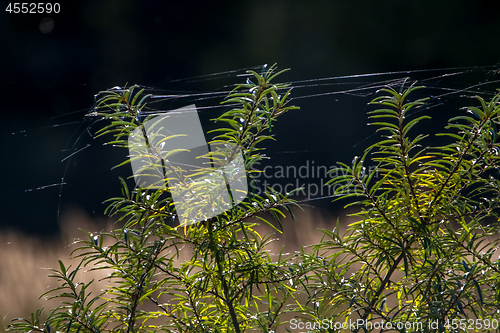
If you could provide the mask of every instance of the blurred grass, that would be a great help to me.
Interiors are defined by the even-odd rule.
[[[71,246],[75,238],[84,236],[80,228],[91,231],[100,231],[105,227],[109,228],[111,224],[101,221],[93,221],[81,211],[77,209],[72,209],[61,216],[61,231],[59,235],[51,238],[44,237],[28,236],[18,232],[6,230],[0,230],[0,332],[5,332],[4,328],[10,323],[13,318],[23,317],[27,318],[39,308],[44,307],[47,312],[58,304],[58,300],[48,300],[39,298],[43,293],[57,285],[56,279],[48,277],[51,268],[58,267],[57,260],[62,260],[68,264],[78,262],[69,260],[70,253],[75,248]],[[94,278],[87,276],[85,280]],[[90,271],[89,275],[95,273]],[[95,285],[96,289],[101,287]]]

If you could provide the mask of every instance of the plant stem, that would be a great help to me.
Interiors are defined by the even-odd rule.
[[[229,288],[227,282],[223,273],[223,269],[222,264],[220,258],[220,253],[217,247],[218,245],[215,240],[213,235],[212,226],[212,219],[208,221],[207,226],[210,236],[211,247],[213,252],[214,257],[216,261],[217,266],[218,276],[221,282],[223,288],[224,296],[223,301],[227,304],[232,323],[235,328],[236,333],[241,333],[241,332],[237,317],[233,304],[233,300],[230,296]]]
[[[365,321],[371,313],[373,308],[380,297],[388,285],[393,274],[396,271],[397,267],[406,254],[405,255],[406,250],[410,247],[413,242],[412,238],[402,250],[402,252],[394,262],[389,269],[385,277],[369,304],[369,307],[365,311],[363,315],[360,319],[363,321]],[[358,326],[352,333],[356,333],[360,330]]]

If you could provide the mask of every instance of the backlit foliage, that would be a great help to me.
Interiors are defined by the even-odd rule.
[[[107,213],[117,218],[120,226],[110,233],[88,234],[73,254],[82,260],[78,267],[66,267],[61,260],[52,275],[61,285],[45,295],[61,299],[61,305],[44,316],[39,309],[30,319],[17,319],[9,327],[10,331],[25,332],[270,332],[293,329],[291,319],[309,331],[326,332],[352,331],[357,332],[380,332],[382,320],[386,332],[455,332],[464,331],[497,332],[500,309],[500,267],[498,257],[498,207],[500,199],[498,126],[500,122],[500,93],[488,101],[478,96],[478,106],[465,108],[468,114],[452,118],[441,137],[443,145],[426,146],[426,133],[412,133],[431,118],[414,111],[425,105],[427,98],[410,101],[419,87],[411,86],[398,91],[388,86],[370,103],[375,107],[368,115],[382,135],[378,142],[367,148],[363,156],[354,158],[351,164],[340,164],[341,168],[330,182],[341,199],[357,199],[347,205],[356,207],[358,221],[349,225],[344,235],[340,233],[339,224],[332,230],[322,230],[324,236],[321,242],[291,256],[271,256],[265,246],[273,239],[257,232],[258,220],[280,231],[282,217],[293,214],[289,206],[295,203],[289,196],[269,189],[262,197],[251,192],[243,202],[215,217],[185,227],[176,223],[176,211],[167,189],[129,188],[124,180],[122,196],[110,199]],[[229,143],[242,149],[246,174],[252,182],[252,165],[264,157],[260,143],[272,137],[272,129],[278,117],[295,107],[289,105],[289,87],[272,82],[279,73],[274,66],[261,74],[251,71],[252,78],[235,88],[224,101],[233,108],[216,119],[220,127],[213,142]],[[127,137],[142,124],[142,111],[149,98],[138,86],[106,90],[98,95],[96,113],[110,121],[100,135],[114,135],[113,145],[128,147]],[[102,270],[110,287],[99,295],[90,295],[87,291],[92,281],[83,283],[85,269]],[[365,167],[369,162],[377,164],[377,177]],[[154,144],[149,144],[152,164],[157,157]],[[276,218],[274,223],[261,217],[266,211]],[[348,324],[362,319],[366,326]]]

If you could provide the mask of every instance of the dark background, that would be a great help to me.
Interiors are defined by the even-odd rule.
[[[61,13],[48,15],[10,14],[4,11],[9,2],[1,2],[0,23],[0,174],[2,178],[0,193],[0,227],[18,229],[25,232],[51,234],[57,232],[58,212],[76,205],[97,216],[102,215],[104,208],[102,201],[117,193],[119,171],[109,171],[122,153],[102,145],[102,140],[92,138],[94,124],[83,116],[91,110],[96,92],[118,85],[139,83],[165,91],[216,91],[225,83],[214,79],[193,82],[175,80],[278,62],[280,68],[292,68],[282,79],[292,81],[353,74],[494,65],[500,63],[500,1],[427,0],[423,1],[237,1],[227,2],[205,1],[134,1],[120,0],[82,1],[74,0],[61,3]],[[339,160],[348,162],[364,145],[355,145],[366,137],[366,99],[358,98],[339,100],[326,97],[296,99],[302,110],[285,116],[276,131],[279,141],[270,146],[280,164],[316,159],[317,164],[331,165]],[[308,155],[278,153],[290,150],[309,150]],[[54,26],[48,33],[40,23],[53,20]],[[65,185],[37,189],[45,186],[60,183],[63,177]],[[298,93],[304,95],[315,93],[312,88]],[[485,80],[488,75],[481,73],[474,79]],[[73,158],[60,161],[82,148]]]

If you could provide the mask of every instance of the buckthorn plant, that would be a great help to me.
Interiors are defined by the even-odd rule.
[[[156,188],[133,186],[122,179],[122,195],[108,200],[107,214],[118,221],[111,232],[90,233],[78,242],[72,256],[80,261],[75,267],[67,266],[62,259],[50,275],[60,283],[43,296],[60,300],[60,305],[48,311],[37,310],[29,319],[14,319],[7,330],[19,332],[292,332],[292,320],[306,322],[313,332],[337,332],[343,330],[332,323],[362,322],[352,332],[380,332],[375,323],[385,323],[383,332],[498,332],[500,316],[500,278],[498,224],[498,208],[500,199],[499,160],[500,93],[487,100],[478,96],[475,105],[459,110],[436,140],[418,131],[426,128],[418,125],[430,121],[430,116],[422,114],[427,98],[412,98],[425,92],[425,87],[405,83],[401,87],[389,86],[381,90],[371,103],[370,118],[381,138],[349,163],[339,163],[340,172],[328,183],[336,188],[336,200],[347,200],[357,219],[341,233],[339,220],[331,223],[337,227],[322,230],[322,240],[290,255],[271,255],[267,248],[274,236],[257,232],[258,224],[265,224],[279,233],[287,230],[281,227],[285,217],[294,217],[292,207],[300,204],[289,197],[294,193],[279,193],[269,187],[262,196],[251,192],[237,205],[231,196],[232,205],[224,212],[196,223],[182,225],[168,186]],[[252,182],[257,171],[251,167],[263,159],[266,140],[273,139],[272,129],[284,114],[297,108],[291,104],[291,86],[274,82],[283,72],[272,66],[261,73],[249,72],[251,78],[235,87],[223,102],[230,109],[216,118],[215,143],[225,143],[240,149],[247,179]],[[109,138],[112,145],[129,148],[129,135],[144,130],[144,109],[150,98],[139,85],[109,89],[97,95],[94,113],[109,122],[98,134]],[[161,182],[168,183],[166,166],[159,168],[161,142],[147,142],[146,161],[152,162],[151,170],[163,170]],[[94,281],[86,279],[86,271],[101,271],[108,287],[96,296],[88,291]],[[367,163],[377,163],[377,174],[367,171]],[[397,323],[411,323],[421,325],[400,328]],[[299,218],[289,227],[300,225]]]

